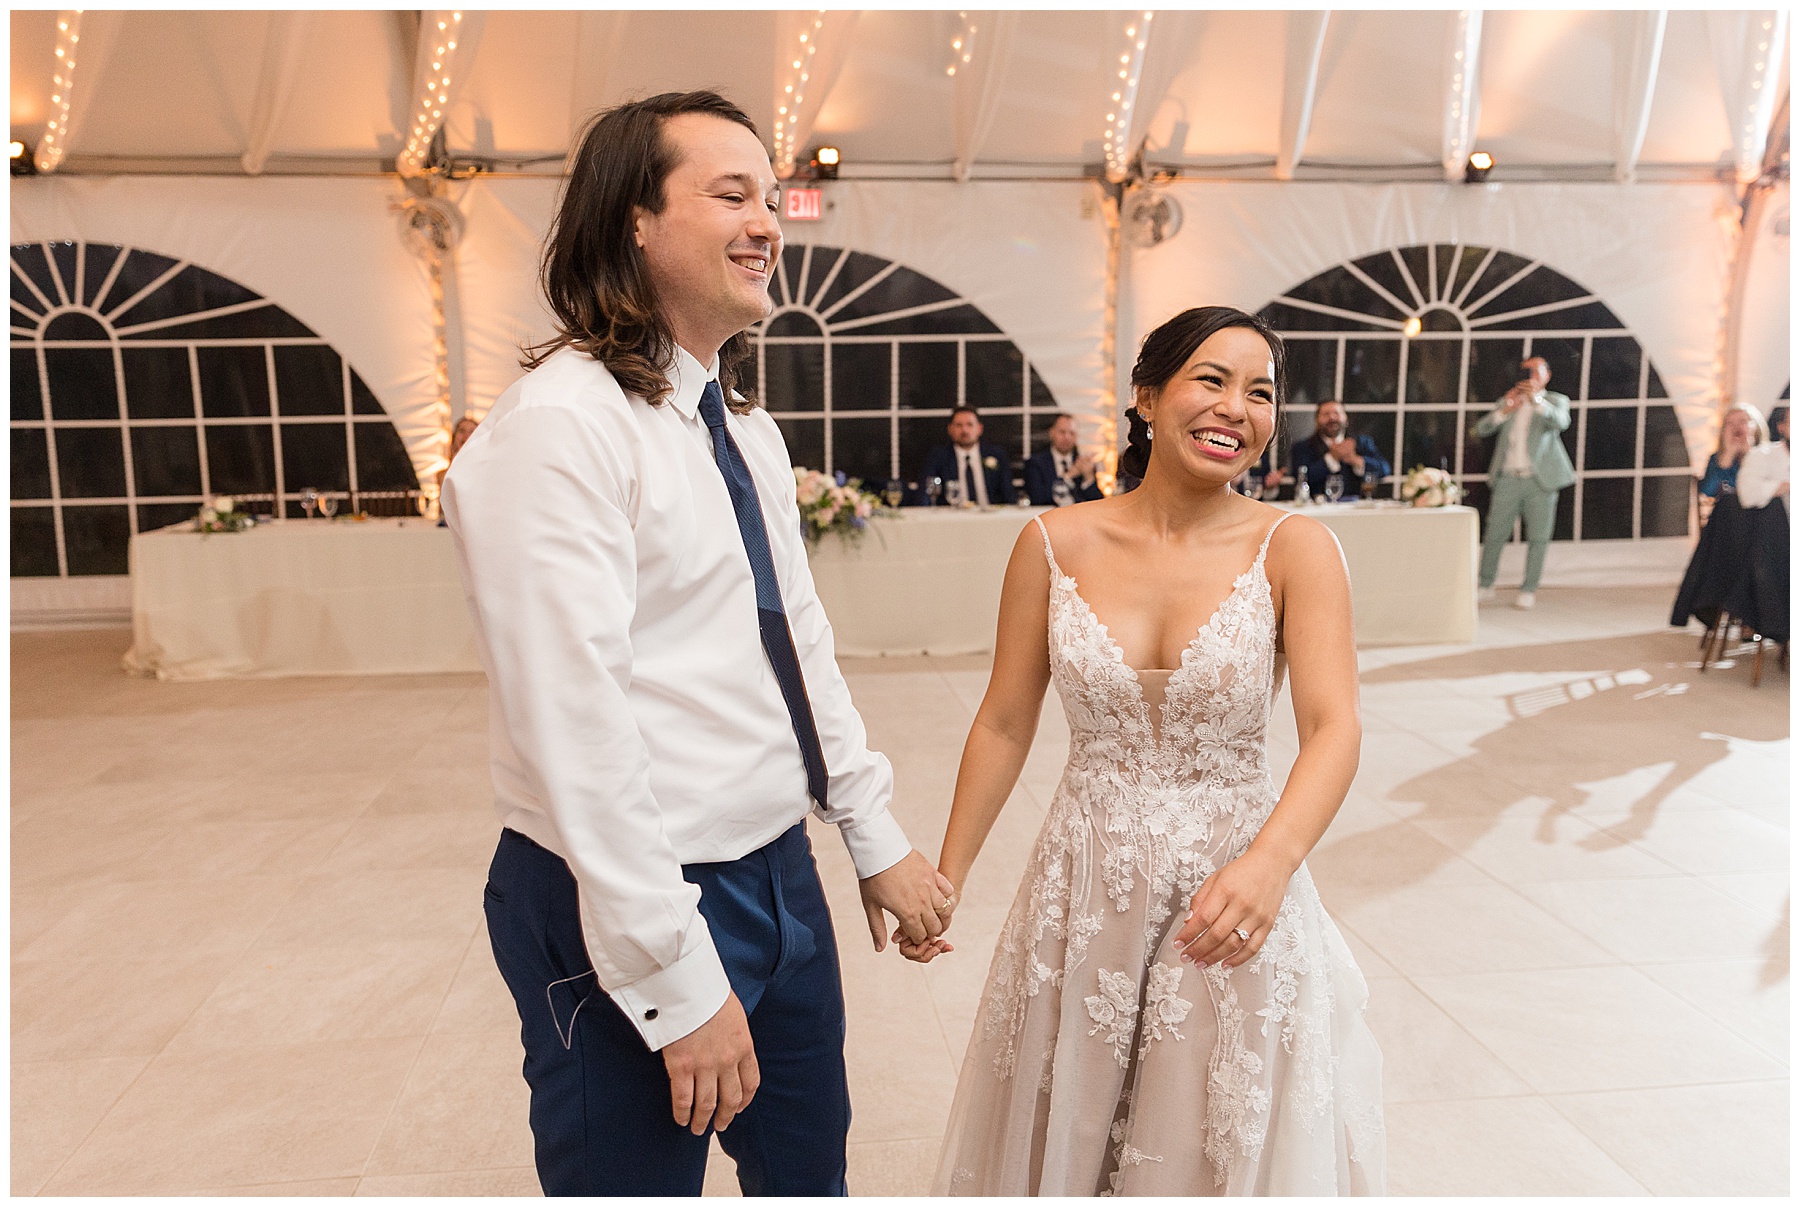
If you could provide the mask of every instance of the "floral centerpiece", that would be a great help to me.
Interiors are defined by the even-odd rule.
[[[841,471],[833,475],[797,466],[793,470],[796,480],[797,498],[804,534],[809,543],[815,545],[827,532],[836,532],[841,539],[859,540],[866,531],[870,517],[886,510],[875,495],[863,490],[861,480],[847,477]]]
[[[1401,483],[1400,498],[1415,507],[1440,507],[1454,505],[1460,502],[1462,495],[1461,488],[1452,476],[1444,470],[1420,465],[1407,472]]]
[[[236,501],[232,497],[220,495],[211,498],[203,505],[194,522],[194,531],[205,533],[240,532],[254,525],[255,517],[247,511],[238,510]]]

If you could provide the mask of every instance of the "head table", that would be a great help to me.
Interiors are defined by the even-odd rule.
[[[333,674],[467,672],[480,670],[449,531],[419,519],[340,519],[269,523],[238,534],[200,534],[178,527],[138,535],[131,543],[134,643],[124,660],[127,670],[174,680]],[[1040,508],[980,510],[914,509],[875,519],[859,544],[827,537],[811,554],[814,579],[842,655],[977,654],[991,651],[1004,567],[1022,528]],[[1463,643],[1474,638],[1477,516],[1469,507],[1424,509],[1349,503],[1306,508],[1338,536],[1350,569],[1359,645]]]

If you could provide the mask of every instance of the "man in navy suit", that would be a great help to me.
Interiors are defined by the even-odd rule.
[[[1305,475],[1311,494],[1316,498],[1323,496],[1327,476],[1335,473],[1344,476],[1346,495],[1355,496],[1363,479],[1381,479],[1392,474],[1392,466],[1381,454],[1372,437],[1365,435],[1353,437],[1348,434],[1347,413],[1340,401],[1327,400],[1320,403],[1315,413],[1315,431],[1310,437],[1292,444],[1288,471],[1272,470],[1264,485],[1278,485],[1286,475]]]
[[[1095,476],[1095,466],[1092,458],[1077,449],[1077,427],[1072,415],[1059,414],[1048,429],[1050,446],[1026,460],[1024,471],[1025,489],[1032,504],[1042,506],[1058,506],[1104,498]],[[1062,493],[1056,489],[1060,482],[1067,488]]]
[[[965,499],[978,505],[1010,505],[1016,502],[1010,457],[1005,448],[981,442],[983,427],[975,408],[964,406],[953,411],[947,430],[951,443],[933,448],[927,456],[921,480],[912,500],[915,505],[929,502],[924,486],[933,477],[942,479],[946,486],[961,481]]]

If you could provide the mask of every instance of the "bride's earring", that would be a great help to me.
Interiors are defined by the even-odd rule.
[[[1140,418],[1144,420],[1146,427],[1146,439],[1153,439],[1154,432],[1152,420],[1143,416],[1141,411],[1138,413]]]

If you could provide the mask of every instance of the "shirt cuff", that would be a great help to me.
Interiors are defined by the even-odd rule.
[[[695,918],[699,941],[673,964],[625,986],[608,991],[614,1002],[633,1024],[649,1048],[654,1052],[696,1030],[718,1013],[732,989],[704,919],[697,914]]]
[[[889,810],[883,808],[876,816],[860,821],[853,826],[849,824],[840,825],[840,833],[855,867],[858,879],[867,879],[898,864],[913,851],[912,845]]]

